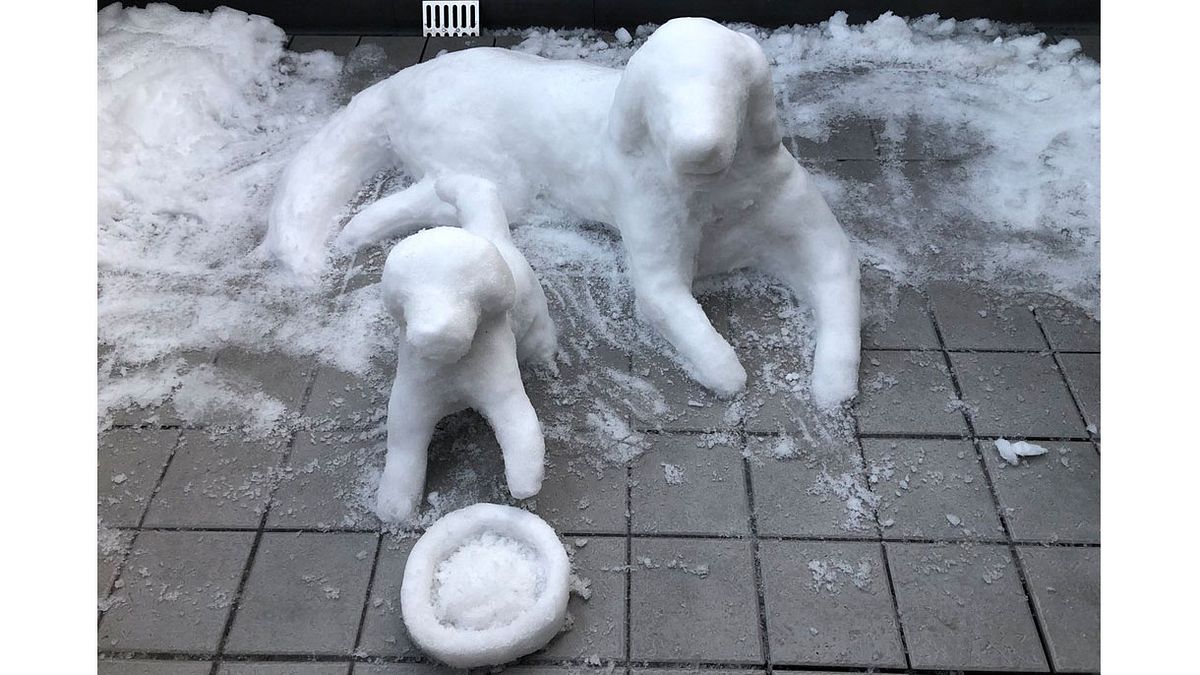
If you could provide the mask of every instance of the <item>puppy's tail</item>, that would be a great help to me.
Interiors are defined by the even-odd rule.
[[[299,275],[310,277],[320,273],[327,262],[327,242],[336,226],[338,215],[364,182],[396,161],[384,125],[386,106],[386,91],[377,85],[358,94],[303,146],[287,167],[277,188],[269,213],[267,234],[260,248],[262,252],[279,260]]]

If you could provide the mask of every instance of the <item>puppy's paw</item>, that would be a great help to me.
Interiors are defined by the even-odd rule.
[[[709,389],[718,397],[724,399],[731,398],[746,387],[747,375],[745,370],[738,360],[732,348],[728,348],[727,352],[714,359],[702,364],[694,364],[692,369],[697,380],[700,384]]]
[[[814,367],[811,380],[812,401],[821,409],[831,409],[852,399],[857,393],[857,379],[859,361],[857,353],[851,354],[841,354],[831,353],[835,350],[822,350],[819,346],[814,359]]]
[[[392,523],[402,523],[410,520],[415,516],[418,498],[416,495],[409,495],[397,490],[381,487],[377,493],[375,508],[375,513],[382,521]]]

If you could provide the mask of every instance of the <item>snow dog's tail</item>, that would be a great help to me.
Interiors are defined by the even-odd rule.
[[[317,275],[325,266],[327,257],[326,244],[334,228],[339,214],[365,181],[397,161],[388,139],[385,124],[385,102],[379,92],[367,90],[356,96],[304,145],[285,170],[270,207],[267,233],[261,248],[265,253],[278,259],[293,271],[303,276]]]

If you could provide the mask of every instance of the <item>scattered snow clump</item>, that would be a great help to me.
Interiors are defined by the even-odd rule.
[[[995,446],[1000,455],[1004,459],[1010,464],[1016,466],[1019,462],[1021,457],[1025,457],[1042,455],[1047,453],[1047,449],[1043,447],[1023,441],[1011,442],[1005,439],[1001,438],[995,441]]]

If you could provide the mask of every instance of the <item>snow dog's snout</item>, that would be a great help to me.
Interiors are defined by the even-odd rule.
[[[406,332],[406,339],[416,353],[423,358],[446,364],[457,362],[469,352],[474,341],[479,315],[478,311],[471,307],[459,306],[421,307],[410,307],[407,313]]]

